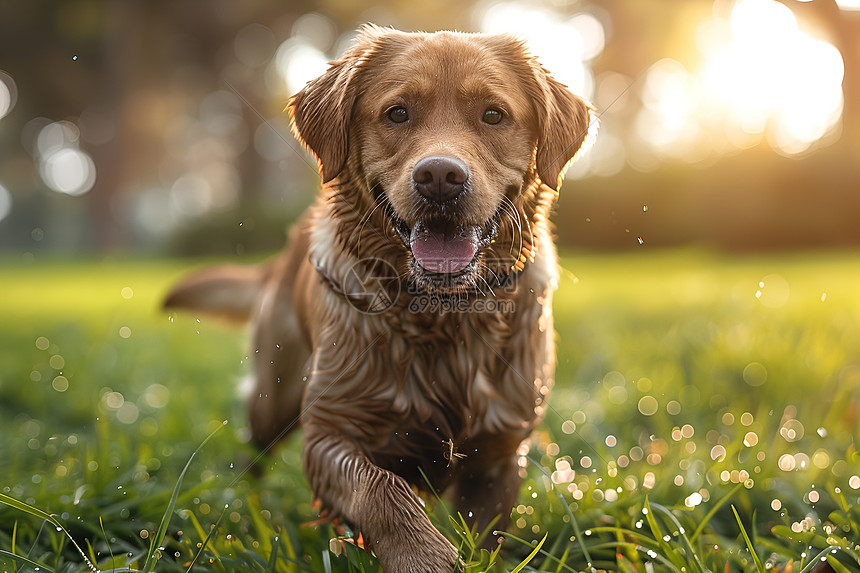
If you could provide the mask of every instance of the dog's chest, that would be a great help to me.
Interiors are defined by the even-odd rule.
[[[509,348],[511,339],[487,329],[485,324],[480,331],[467,318],[435,324],[434,336],[418,340],[411,336],[393,335],[389,345],[394,387],[393,410],[399,414],[398,437],[408,430],[432,433],[437,441],[450,439],[460,441],[484,434],[508,433],[527,427],[536,415],[532,404],[536,396],[535,383],[540,374],[537,360],[521,349]]]

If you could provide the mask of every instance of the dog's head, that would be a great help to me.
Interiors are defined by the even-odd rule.
[[[547,73],[514,37],[447,32],[406,33],[369,26],[364,28],[351,48],[324,73],[292,98],[289,107],[296,135],[317,157],[323,182],[345,183],[349,189],[360,188],[361,197],[346,197],[362,210],[384,207],[393,240],[401,242],[412,279],[428,291],[444,294],[488,280],[481,272],[497,273],[483,262],[509,217],[511,230],[529,225],[527,201],[537,196],[540,182],[557,191],[565,168],[582,145],[592,121],[592,108]],[[509,253],[519,261],[521,252]]]

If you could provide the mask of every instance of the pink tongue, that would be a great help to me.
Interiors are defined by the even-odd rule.
[[[463,229],[458,235],[448,236],[442,233],[428,229],[421,223],[417,223],[412,231],[410,239],[412,252],[415,258],[422,268],[429,272],[438,273],[455,273],[463,270],[471,263],[477,251],[478,245],[478,228]]]

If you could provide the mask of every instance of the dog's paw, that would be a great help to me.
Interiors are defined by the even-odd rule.
[[[452,573],[463,569],[457,550],[447,539],[434,530],[435,535],[413,538],[403,542],[377,547],[375,552],[385,573]]]

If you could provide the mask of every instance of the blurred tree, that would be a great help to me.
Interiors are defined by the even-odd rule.
[[[4,121],[3,128],[10,141],[31,118],[68,119],[85,129],[87,116],[110,134],[101,141],[90,143],[83,132],[82,147],[94,157],[97,173],[95,187],[79,200],[88,203],[89,222],[81,226],[90,230],[95,245],[102,250],[127,246],[131,240],[126,222],[117,212],[117,194],[132,193],[158,177],[165,151],[165,134],[208,94],[217,89],[224,89],[222,70],[230,61],[230,46],[238,30],[253,22],[269,22],[288,30],[293,19],[314,7],[315,3],[305,0],[293,1],[287,7],[279,3],[259,1],[241,2],[110,0],[34,0],[30,2],[4,2],[0,8],[0,68],[10,72],[20,89],[17,108]],[[248,152],[243,171],[245,189],[254,189],[254,174],[259,172],[259,157]],[[264,99],[262,90],[247,89],[244,83],[239,85],[251,106],[266,110],[276,103]],[[31,180],[35,187],[27,192],[38,192],[34,163],[30,161]],[[246,84],[262,85],[261,77],[245,77]],[[4,149],[3,156],[21,156],[21,150]]]
[[[474,29],[476,0],[445,0],[417,5],[410,0],[355,2],[351,0],[295,0],[287,4],[265,0],[235,2],[228,0],[34,0],[0,3],[0,68],[10,73],[18,85],[18,106],[0,122],[0,174],[13,193],[18,219],[28,223],[0,224],[0,242],[27,246],[33,227],[45,227],[45,245],[60,221],[80,212],[85,220],[63,223],[75,228],[74,241],[54,238],[54,247],[92,244],[105,251],[135,243],[123,200],[152,186],[168,187],[184,173],[182,163],[171,155],[177,146],[190,144],[172,136],[198,115],[201,102],[214,91],[235,91],[241,98],[244,121],[251,131],[265,119],[280,115],[285,101],[273,98],[266,88],[265,68],[238,65],[233,45],[238,32],[250,24],[266,24],[278,43],[289,37],[297,17],[316,10],[335,22],[339,34],[368,21],[410,29]],[[854,200],[849,182],[856,180],[860,150],[860,12],[841,11],[834,0],[782,0],[804,21],[816,22],[842,54],[845,65],[842,140],[801,162],[779,159],[761,148],[741,159],[724,159],[714,168],[672,166],[647,175],[626,171],[616,177],[575,182],[578,207],[589,211],[641,213],[643,200],[662,198],[679,208],[656,229],[669,243],[703,239],[725,244],[739,240],[726,231],[739,213],[786,213],[785,201],[792,197],[799,218],[811,204],[818,216],[797,227],[794,215],[773,223],[775,236],[791,236],[799,244],[837,235],[842,243],[860,244],[860,231],[833,228],[827,216],[843,225],[844,205]],[[664,57],[695,57],[697,24],[712,14],[713,4],[702,0],[589,2],[582,0],[555,0],[547,5],[567,16],[586,9],[594,11],[607,28],[607,47],[594,64],[595,73],[618,72],[634,80],[655,61]],[[73,200],[48,193],[39,181],[36,162],[18,142],[31,146],[35,128],[24,130],[25,124],[37,117],[75,122],[81,129],[81,147],[93,156],[98,174],[93,190]],[[237,162],[241,195],[255,203],[268,165],[252,145],[245,145]],[[599,246],[617,242],[606,238],[618,229],[597,233],[596,217],[591,227],[567,230],[564,238]],[[312,172],[303,180],[284,175],[283,188],[316,186]],[[561,216],[577,219],[582,213],[562,194]],[[632,105],[616,121],[632,126],[638,100],[631,96]],[[768,241],[750,230],[750,246]],[[826,193],[816,192],[817,181],[830,184]]]

